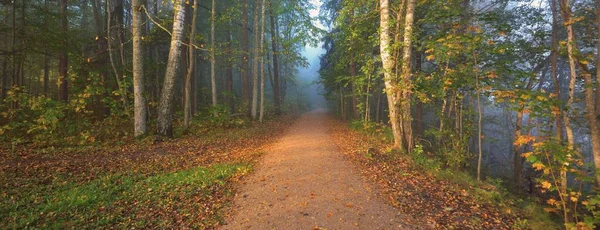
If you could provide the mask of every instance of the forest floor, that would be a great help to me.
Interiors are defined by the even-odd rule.
[[[32,144],[15,148],[0,145],[0,229],[46,228],[61,229],[74,229],[113,228],[121,229],[144,228],[184,228],[200,229],[213,228],[220,224],[234,193],[234,186],[241,177],[253,170],[253,166],[260,157],[263,147],[272,143],[280,137],[296,117],[287,115],[261,124],[257,123],[236,127],[205,127],[200,124],[193,126],[190,133],[174,139],[164,139],[158,142],[152,136],[139,140],[130,139],[121,145],[112,145],[43,147]]]
[[[261,124],[232,128],[214,128],[155,143],[152,137],[117,146],[105,146],[46,148],[33,146],[14,149],[0,147],[0,228],[143,228],[306,229],[508,229],[518,228],[537,229],[534,221],[524,220],[522,213],[500,187],[470,179],[468,175],[441,169],[424,153],[417,154],[420,158],[390,151],[388,142],[383,137],[349,128],[347,122],[335,119],[324,110],[316,110],[299,117],[283,117]],[[555,229],[546,225],[541,225],[546,229]]]
[[[374,187],[361,177],[359,171],[348,161],[342,157],[328,131],[331,119],[324,110],[316,110],[301,116],[278,142],[267,149],[262,161],[252,175],[244,179],[239,192],[234,200],[233,213],[222,229],[412,229],[415,227],[407,225],[406,217],[386,202],[378,198]]]

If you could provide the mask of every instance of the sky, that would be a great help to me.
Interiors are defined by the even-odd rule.
[[[318,47],[312,47],[307,45],[302,53],[302,54],[308,61],[310,65],[306,68],[298,68],[298,78],[301,82],[306,83],[312,83],[316,82],[319,78],[318,71],[320,68],[320,62],[319,58],[325,51],[321,48],[323,44],[319,43]],[[326,102],[324,98],[319,93],[323,88],[317,84],[313,84],[305,90],[308,97],[310,103],[313,108],[322,108],[326,107]],[[310,0],[310,2],[316,7],[310,11],[310,15],[314,18],[314,24],[320,28],[325,29],[326,27],[321,24],[316,18],[318,17],[319,11],[321,4],[322,4],[320,0]]]

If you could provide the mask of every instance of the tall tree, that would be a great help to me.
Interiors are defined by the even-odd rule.
[[[171,41],[164,81],[159,104],[157,121],[158,125],[158,134],[164,136],[173,136],[172,121],[173,100],[174,94],[174,89],[177,73],[177,69],[180,64],[181,56],[181,47],[183,36],[183,29],[185,9],[182,5],[182,0],[174,0],[174,12],[173,29],[171,35]]]
[[[198,3],[201,0],[192,0],[193,2],[192,20],[191,27],[189,35],[188,54],[188,67],[185,80],[185,92],[184,119],[184,127],[186,130],[189,128],[190,122],[192,115],[192,80],[194,72],[195,66],[195,39],[197,19],[197,15]]]
[[[549,0],[551,8],[552,14],[552,24],[551,47],[551,71],[554,87],[554,93],[557,98],[561,98],[560,96],[561,92],[561,88],[560,81],[558,77],[558,59],[559,55],[558,48],[558,32],[559,28],[558,23],[558,10],[556,4],[556,0]],[[555,121],[556,137],[557,141],[562,142],[563,132],[563,127],[562,116],[563,110],[557,107],[557,112],[555,116]]]
[[[386,93],[388,100],[388,107],[390,121],[394,138],[394,148],[399,149],[402,147],[402,137],[399,120],[398,119],[398,113],[399,105],[398,107],[397,82],[396,77],[393,73],[393,69],[395,65],[395,62],[391,54],[392,49],[390,27],[390,5],[389,0],[380,0],[380,52],[383,65],[384,80]]]
[[[210,55],[211,55],[210,59],[211,73],[210,79],[211,83],[212,101],[212,106],[217,106],[217,101],[216,82],[215,67],[216,59],[215,54],[216,50],[215,41],[215,31],[216,9],[216,4],[215,0],[212,0],[211,17],[211,32],[210,30],[211,36],[210,34],[211,44]]]
[[[414,22],[414,15],[416,0],[408,0],[406,10],[404,33],[404,39],[402,45],[403,49],[402,64],[401,71],[402,69],[402,78],[400,84],[401,89],[400,102],[401,103],[399,113],[401,124],[402,133],[405,145],[403,147],[406,152],[412,152],[414,147],[412,126],[411,105],[412,75],[411,69],[412,57],[413,26]]]
[[[252,96],[252,103],[251,116],[253,119],[257,119],[258,99],[258,79],[259,57],[260,53],[259,49],[260,47],[259,40],[260,36],[259,31],[259,14],[260,0],[256,0],[254,10],[254,44],[253,73]]]
[[[147,113],[146,101],[144,95],[145,80],[144,79],[144,70],[143,65],[144,55],[142,43],[143,31],[143,15],[142,11],[144,6],[144,0],[132,0],[132,14],[133,51],[133,78],[134,100],[134,136],[138,137],[145,134],[147,129],[146,127]]]
[[[242,49],[241,64],[240,75],[242,83],[242,98],[244,103],[247,107],[247,113],[250,114],[250,110],[249,99],[250,97],[248,84],[248,74],[249,70],[248,64],[249,54],[248,31],[248,7],[247,0],[242,0],[241,5],[242,3],[242,26],[241,41]]]
[[[69,47],[68,36],[67,37],[68,31],[68,19],[67,4],[67,0],[60,0],[61,25],[61,31],[63,35],[63,46],[59,54],[59,99],[65,102],[68,102],[68,80],[67,82],[68,74],[68,54],[67,47]]]
[[[260,66],[261,70],[260,75],[260,108],[259,121],[263,123],[264,113],[264,105],[265,101],[264,97],[265,89],[265,73],[264,69],[265,67],[264,63],[265,53],[264,43],[265,27],[265,0],[262,0],[261,7],[261,21],[260,44]]]
[[[270,19],[271,37],[272,51],[273,73],[273,92],[274,98],[275,114],[281,114],[280,103],[280,87],[279,78],[278,53],[278,47],[277,42],[278,36],[276,28],[276,17],[274,13],[273,7],[273,0],[270,0],[269,5],[270,15],[269,13]]]

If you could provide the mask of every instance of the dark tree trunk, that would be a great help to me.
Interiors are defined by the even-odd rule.
[[[229,106],[232,113],[236,112],[235,111],[235,103],[234,99],[235,97],[235,93],[233,87],[233,61],[228,58],[227,57],[226,80],[226,90],[228,95],[226,98],[226,102]],[[231,30],[228,30],[227,39],[227,53],[231,56],[233,55],[232,44],[231,46],[232,41],[232,37]]]
[[[273,78],[273,89],[274,99],[275,113],[280,115],[281,111],[280,91],[279,74],[279,69],[277,55],[277,39],[278,35],[276,32],[276,23],[275,16],[273,10],[272,0],[270,2],[270,18],[271,36],[272,44]]]
[[[63,46],[59,54],[59,99],[65,102],[68,102],[68,83],[67,79],[68,69],[68,58],[67,47],[69,46],[67,37],[68,29],[67,3],[67,0],[60,0],[61,24],[61,28],[64,38],[63,42]]]
[[[0,90],[1,90],[0,95],[0,103],[4,103],[3,102],[6,97],[6,92],[8,88],[7,86],[8,82],[7,65],[8,63],[6,58],[3,59],[2,70],[2,78],[1,82],[2,84]]]
[[[247,0],[242,0],[242,35],[241,33],[242,53],[241,64],[240,75],[242,83],[242,98],[244,103],[247,107],[247,113],[250,114],[250,108],[249,101],[250,95],[248,79],[249,65],[248,67],[249,52],[248,29],[248,7]]]
[[[357,75],[356,66],[356,65],[353,54],[350,54],[350,75],[351,79],[350,82],[350,86],[352,98],[352,119],[358,119],[359,117],[359,113],[357,103],[357,98],[356,93],[357,95],[356,89],[354,85],[354,81]]]

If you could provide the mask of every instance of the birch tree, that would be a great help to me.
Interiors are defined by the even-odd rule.
[[[390,122],[394,138],[394,142],[393,147],[399,150],[402,146],[402,133],[398,116],[399,104],[399,100],[397,92],[398,90],[396,85],[397,83],[396,77],[393,73],[393,69],[395,65],[395,62],[391,55],[392,49],[390,29],[390,5],[389,0],[380,0],[380,47],[381,59],[383,64],[383,68],[385,89],[388,101]]]
[[[142,43],[142,35],[143,21],[142,8],[144,5],[144,0],[131,0],[133,17],[132,19],[133,47],[133,78],[134,100],[134,136],[138,137],[146,133],[146,116],[147,118],[146,102],[144,96],[144,80],[143,55],[144,55]]]
[[[171,41],[164,81],[159,104],[157,121],[158,125],[158,134],[164,136],[172,136],[173,132],[172,125],[174,89],[177,73],[177,69],[180,64],[181,56],[181,48],[183,36],[183,29],[185,9],[182,5],[182,0],[175,0],[173,7],[174,7],[174,14],[173,29],[171,35]]]

